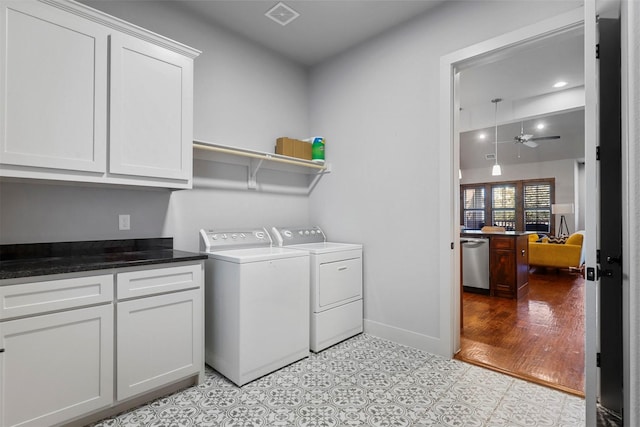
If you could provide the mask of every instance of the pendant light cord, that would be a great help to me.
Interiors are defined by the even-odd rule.
[[[495,165],[498,165],[498,132],[497,117],[498,103],[502,101],[502,99],[500,98],[496,98],[491,100],[491,102],[493,102],[495,106],[494,118],[495,130]]]

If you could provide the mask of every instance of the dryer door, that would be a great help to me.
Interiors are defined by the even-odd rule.
[[[321,311],[353,301],[362,298],[362,258],[345,259],[320,264],[319,269],[318,304],[316,310]]]

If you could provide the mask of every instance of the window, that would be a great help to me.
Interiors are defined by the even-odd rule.
[[[463,210],[463,219],[462,223],[466,229],[480,229],[485,223],[485,187],[477,187],[475,188],[468,188],[462,191],[463,203],[462,202]]]
[[[542,183],[524,184],[524,216],[525,230],[530,231],[543,232],[547,233],[551,232],[551,183]]]
[[[461,186],[461,203],[460,207],[461,223],[465,228],[478,230],[487,225],[503,226],[508,230],[527,231],[550,233],[554,228],[554,217],[551,213],[551,206],[554,202],[554,195],[555,179],[550,177],[545,179],[526,180],[509,182],[470,184]]]
[[[496,185],[492,187],[492,225],[504,227],[511,232],[516,229],[516,185]]]

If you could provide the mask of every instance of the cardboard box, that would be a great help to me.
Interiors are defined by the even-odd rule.
[[[287,156],[292,157],[298,158],[306,160],[311,160],[312,157],[311,144],[307,142],[299,140],[286,137],[281,137],[276,140],[276,146],[275,153]]]

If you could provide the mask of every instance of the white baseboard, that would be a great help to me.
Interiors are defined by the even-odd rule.
[[[444,354],[441,348],[442,344],[441,340],[438,338],[422,334],[370,320],[364,318],[364,333],[391,341],[400,344],[415,348],[434,354],[439,355],[443,357],[450,358],[450,354]]]

